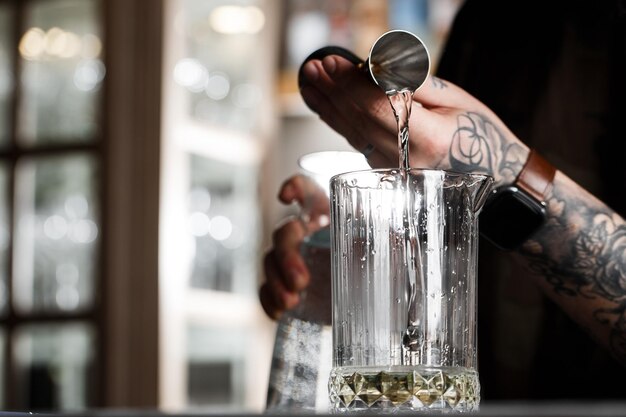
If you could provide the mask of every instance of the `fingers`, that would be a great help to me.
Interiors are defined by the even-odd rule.
[[[384,93],[370,80],[364,72],[358,69],[349,61],[339,56],[331,55],[326,57],[321,61],[311,61],[303,68],[305,77],[311,77],[311,83],[316,86],[327,95],[333,94],[332,88],[340,88],[348,96],[352,97],[354,103],[362,103],[369,115],[379,119],[384,127],[393,131],[395,127],[395,120],[389,110],[389,105]],[[461,108],[472,109],[482,105],[479,101],[465,91],[449,81],[431,75],[414,94],[414,100],[420,103],[427,109],[442,107],[449,108]],[[338,103],[340,97],[333,97]],[[332,84],[328,85],[328,80],[332,80]]]
[[[328,198],[324,189],[312,179],[304,175],[294,175],[288,179],[281,185],[278,197],[280,201],[287,204],[296,201],[301,207],[311,211],[315,211],[315,214],[329,214]]]
[[[390,106],[389,101],[385,93],[377,86],[372,82],[364,71],[356,68],[351,62],[338,56],[331,55],[324,58],[321,62],[324,71],[321,75],[319,85],[320,89],[333,97],[336,102],[340,102],[340,97],[350,97],[353,103],[365,112],[369,118],[373,118],[386,130],[394,133],[396,129],[396,123],[395,118],[389,110]],[[327,88],[341,89],[341,94],[336,94],[336,92]],[[325,83],[326,76],[332,81],[332,84]]]
[[[304,224],[306,234],[312,233],[318,230],[322,227],[327,226],[329,222],[329,201],[325,190],[315,181],[311,178],[304,175],[297,174],[291,177],[284,182],[280,189],[278,197],[281,202],[288,203],[297,202],[302,210],[299,219]]]
[[[286,223],[274,232],[273,239],[273,249],[266,254],[263,263],[266,281],[260,288],[259,297],[265,312],[272,318],[276,319],[286,310],[294,308],[299,303],[299,292],[308,286],[310,278],[308,270],[300,253],[300,244],[306,232],[299,221],[294,220]]]
[[[310,61],[303,68],[303,75],[309,79],[309,83],[301,90],[304,100],[319,114],[321,119],[345,137],[358,150],[364,150],[370,143],[376,150],[367,158],[370,165],[376,168],[399,167],[398,154],[397,123],[389,100],[379,87],[373,84],[363,72],[350,62],[338,56],[326,56],[323,61]],[[435,106],[445,104],[460,105],[467,100],[468,95],[450,83],[437,79],[429,79],[414,96],[411,120],[411,166],[428,168],[435,166],[429,158],[434,153],[441,160],[441,148],[445,143],[434,143],[442,136],[428,135],[426,133],[441,133],[439,113],[443,110]],[[427,107],[423,106],[420,101],[424,102]],[[422,153],[423,148],[427,153]]]
[[[275,299],[273,294],[269,288],[269,283],[264,283],[260,288],[259,293],[259,297],[260,303],[264,311],[268,317],[274,320],[278,320],[281,316],[284,310],[278,307]]]
[[[394,137],[392,132],[384,128],[351,101],[347,100],[348,95],[338,90],[334,91],[331,97],[314,86],[306,86],[301,91],[301,95],[310,108],[315,111],[324,122],[338,133],[347,139],[350,144],[358,151],[364,151],[370,143],[376,146],[378,151],[385,153],[390,151],[389,142],[393,141]],[[312,61],[310,65],[316,65]]]
[[[286,288],[281,279],[279,270],[271,253],[268,253],[264,260],[264,267],[267,280],[261,287],[259,293],[259,298],[262,306],[267,315],[273,319],[278,319],[284,311],[294,308],[299,302],[299,297],[298,292],[291,291]]]
[[[287,301],[284,301],[276,295],[276,291],[272,289],[270,283],[266,282],[260,287],[259,294],[259,300],[264,311],[268,317],[274,320],[278,320],[285,311],[289,310],[289,308],[285,307]],[[299,302],[299,298],[296,298],[294,302],[294,307]]]
[[[310,108],[317,112],[322,120],[347,139],[354,148],[362,152],[371,142],[384,156],[396,151],[393,144],[396,136],[395,119],[390,109],[389,103],[384,93],[369,81],[366,76],[351,63],[340,57],[330,56],[321,61],[309,61],[303,68],[303,74],[309,81],[308,85],[301,90],[302,97]],[[327,69],[331,70],[332,74],[327,73]],[[335,66],[335,60],[339,65]]]

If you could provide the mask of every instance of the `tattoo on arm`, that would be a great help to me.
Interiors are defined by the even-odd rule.
[[[592,322],[610,326],[608,346],[614,356],[626,366],[626,221],[600,202],[589,202],[571,190],[560,190],[555,185],[548,199],[548,217],[546,225],[520,250],[526,257],[531,270],[543,276],[555,292],[566,297],[578,297],[580,302],[598,302],[599,307],[593,312]],[[457,125],[449,151],[450,166],[453,170],[484,173],[495,177],[497,183],[512,183],[522,168],[528,154],[527,150],[513,139],[507,137],[498,126],[485,115],[472,112],[465,112],[457,116]]]
[[[512,183],[515,178],[522,168],[528,152],[513,139],[507,138],[495,124],[487,117],[481,114],[472,112],[466,112],[457,116],[457,128],[454,133],[452,142],[449,152],[449,156],[451,168],[462,172],[472,172],[483,173],[494,176],[497,183]]]
[[[609,347],[613,355],[626,366],[626,224],[622,218],[600,203],[588,203],[554,189],[548,203],[550,213],[546,226],[523,247],[522,252],[528,257],[531,270],[543,275],[556,293],[568,297],[580,297],[583,304],[583,299],[603,301],[605,307],[597,308],[593,313],[593,318],[600,324],[610,325]],[[571,228],[574,223],[580,226],[573,234]]]
[[[446,82],[439,78],[435,76],[432,76],[431,79],[432,86],[439,89],[444,89],[448,87],[448,85]]]

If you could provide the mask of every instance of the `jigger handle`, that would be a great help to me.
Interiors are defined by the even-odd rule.
[[[321,60],[329,55],[337,55],[346,59],[361,68],[369,74],[368,67],[365,62],[365,61],[349,50],[339,46],[326,46],[315,51],[308,56],[301,65],[298,74],[298,85],[301,89],[307,82],[303,74],[302,67],[308,62],[312,60]]]

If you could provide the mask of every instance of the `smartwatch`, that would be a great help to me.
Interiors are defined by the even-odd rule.
[[[543,224],[546,218],[546,196],[552,185],[556,171],[556,169],[535,151],[531,149],[526,162],[513,184],[496,188],[489,197],[480,215],[479,222],[480,232],[483,237],[498,247],[505,250],[512,250],[517,248],[534,234]]]

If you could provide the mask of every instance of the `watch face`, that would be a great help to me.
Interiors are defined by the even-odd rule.
[[[512,186],[496,190],[494,195],[489,199],[480,216],[479,224],[481,235],[499,247],[508,250],[517,248],[533,234],[544,222],[546,215],[545,206],[516,187]]]

